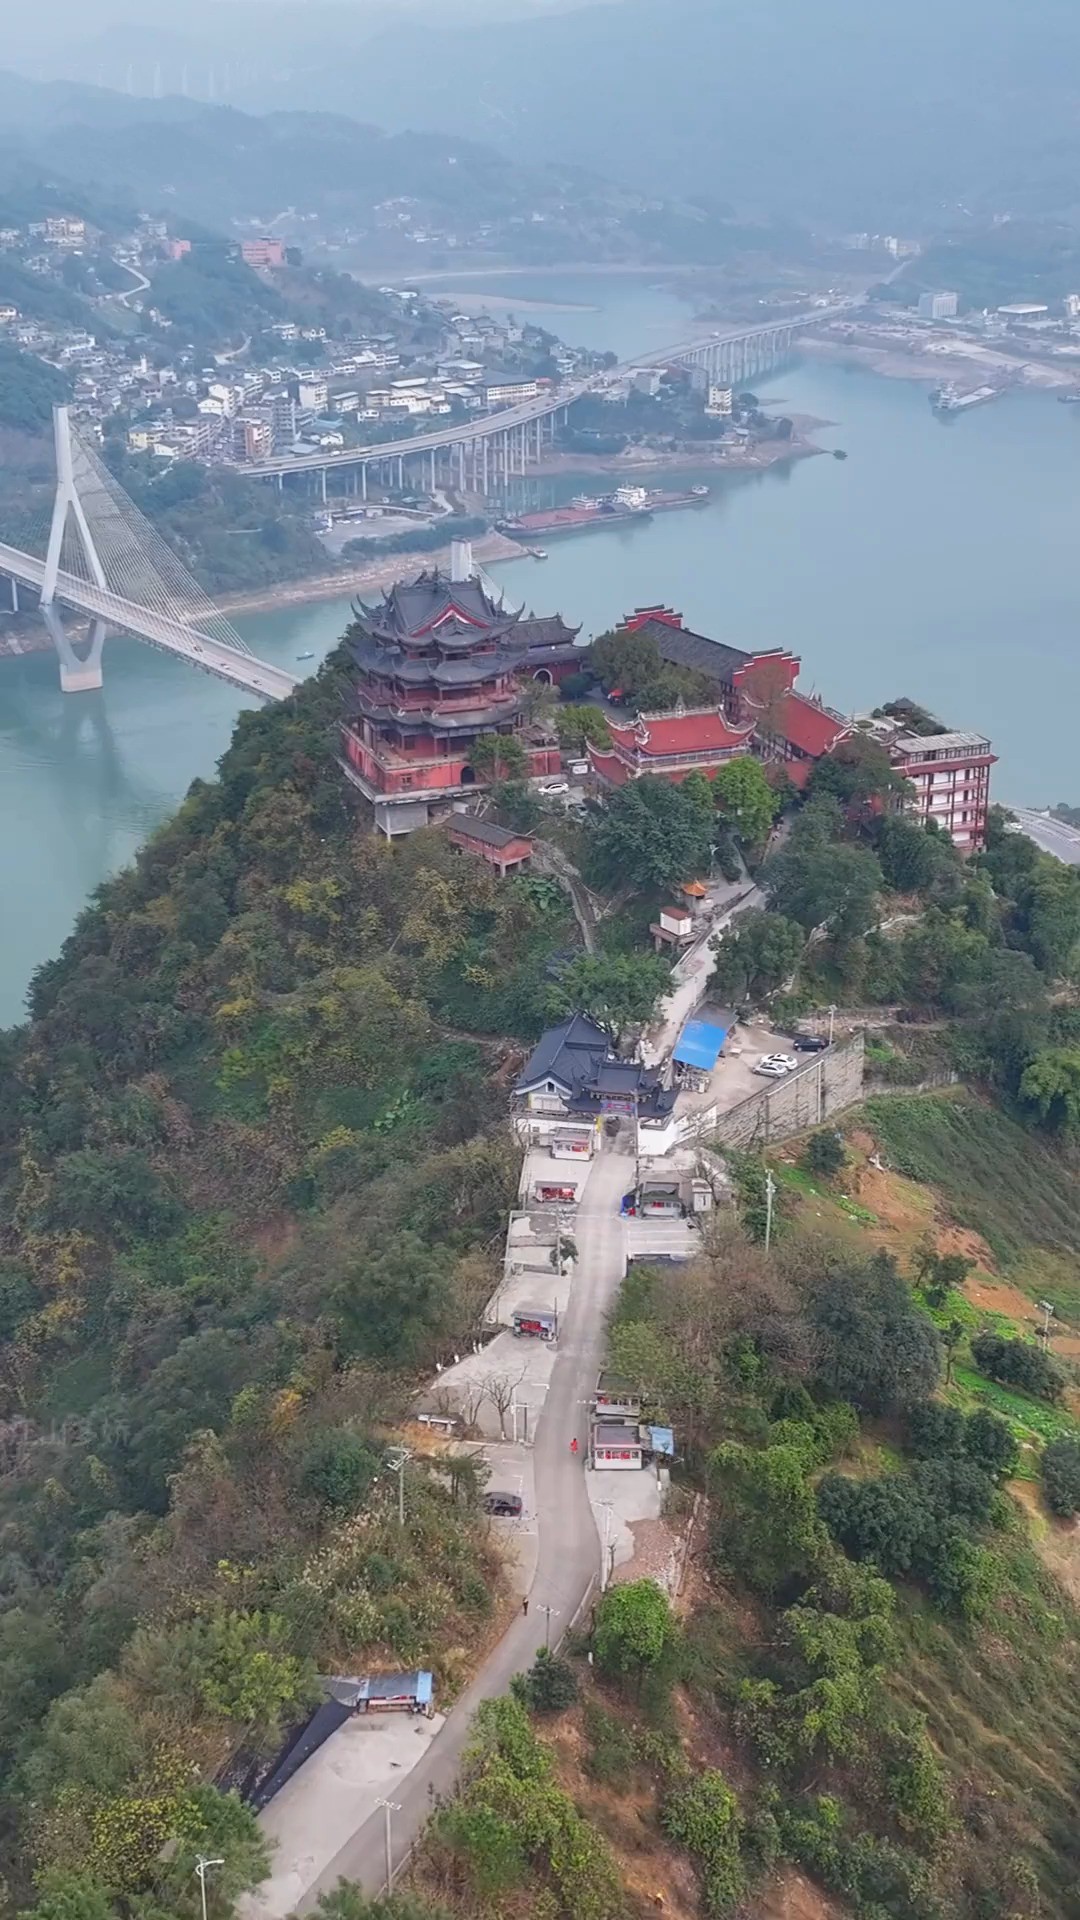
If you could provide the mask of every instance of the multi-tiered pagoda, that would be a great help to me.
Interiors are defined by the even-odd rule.
[[[357,604],[347,643],[356,670],[349,715],[344,731],[345,752],[352,780],[375,805],[376,824],[389,836],[410,832],[486,782],[490,774],[472,765],[472,749],[481,736],[515,736],[525,748],[530,777],[559,772],[558,748],[531,740],[525,726],[523,682],[529,678],[552,684],[577,669],[581,658],[574,630],[559,617],[541,618],[507,610],[477,579],[455,580],[435,569],[392,588],[376,606]]]

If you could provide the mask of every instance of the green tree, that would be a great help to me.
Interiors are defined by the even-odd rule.
[[[872,852],[844,843],[839,837],[842,819],[835,802],[825,798],[805,807],[783,848],[767,861],[761,879],[772,908],[809,931],[823,926],[834,941],[846,944],[860,937],[873,924],[882,878],[880,867]]]
[[[597,1612],[593,1641],[596,1658],[602,1670],[612,1675],[640,1679],[661,1660],[674,1632],[674,1622],[666,1595],[655,1581],[643,1579],[609,1588],[602,1598]]]
[[[742,915],[725,932],[715,936],[710,945],[717,959],[709,986],[712,993],[720,997],[758,1001],[782,987],[797,969],[805,944],[804,930],[794,921],[779,914],[753,910]]]
[[[1024,1070],[1019,1083],[1019,1095],[1022,1102],[1037,1113],[1041,1121],[1052,1130],[1070,1134],[1080,1130],[1080,1048],[1059,1046],[1043,1048]]]
[[[18,1920],[115,1920],[115,1910],[108,1892],[87,1872],[53,1869],[40,1874],[37,1883],[38,1898],[33,1908],[21,1914]]]
[[[874,840],[875,848],[887,886],[900,893],[926,893],[947,873],[959,872],[959,858],[950,840],[933,824],[928,826],[899,813],[889,813],[881,818]]]
[[[709,1477],[716,1508],[714,1551],[722,1569],[732,1568],[756,1589],[770,1595],[792,1579],[808,1575],[826,1546],[826,1534],[819,1518],[805,1451],[797,1446],[781,1444],[758,1450],[728,1441],[710,1456]]]
[[[617,1040],[628,1026],[645,1026],[652,1018],[661,999],[670,991],[670,966],[663,957],[647,952],[582,954],[571,963],[552,990],[550,998],[552,1014],[558,1017],[573,1011],[583,1011],[611,1029]]]
[[[712,783],[717,806],[722,819],[746,849],[757,850],[763,848],[779,809],[779,799],[768,779],[760,761],[749,755],[743,755],[718,768]]]
[[[940,1371],[940,1344],[936,1330],[917,1307],[889,1256],[878,1255],[862,1268],[837,1267],[815,1287],[809,1305],[809,1317],[817,1338],[819,1375],[824,1384],[840,1398],[875,1414],[912,1404],[926,1398],[936,1385]]]
[[[315,1911],[319,1920],[449,1920],[449,1910],[407,1890],[371,1897],[365,1894],[357,1883],[341,1879],[333,1890],[320,1894]]]
[[[594,705],[569,704],[560,707],[555,717],[555,725],[560,745],[566,750],[580,752],[588,742],[602,747],[610,744],[610,733],[607,719],[602,709]]]
[[[715,812],[706,782],[704,800],[692,780],[678,785],[648,775],[617,790],[606,798],[593,838],[596,860],[603,875],[614,883],[664,887],[692,878],[709,868]]]
[[[1007,1480],[1015,1471],[1019,1461],[1019,1444],[1009,1424],[999,1416],[987,1409],[979,1408],[969,1414],[964,1424],[963,1451],[974,1464],[995,1481]]]
[[[887,750],[877,741],[866,735],[854,735],[816,762],[807,790],[813,800],[827,795],[849,812],[871,818],[875,808],[890,803],[910,789],[907,783],[891,764]]]
[[[1062,1436],[1050,1442],[1044,1450],[1041,1463],[1041,1472],[1044,1494],[1051,1512],[1062,1518],[1069,1518],[1080,1510],[1080,1441],[1070,1436]]]
[[[490,733],[478,736],[472,744],[470,755],[472,765],[480,779],[494,781],[510,781],[524,779],[528,772],[528,757],[523,743],[517,736]]]
[[[1036,867],[1030,883],[1023,891],[1018,906],[1018,918],[1023,940],[1040,970],[1052,979],[1072,974],[1075,970],[1080,932],[1080,873],[1074,868],[1047,856]]]
[[[526,1674],[517,1676],[512,1684],[519,1696],[532,1711],[539,1714],[553,1714],[563,1712],[575,1703],[578,1697],[578,1683],[571,1663],[541,1647],[532,1668]]]

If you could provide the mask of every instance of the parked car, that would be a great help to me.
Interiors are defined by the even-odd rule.
[[[569,784],[565,781],[553,781],[543,785],[541,791],[544,796],[552,797],[566,795],[569,791]]]
[[[785,1078],[790,1071],[786,1066],[768,1058],[763,1058],[753,1069],[754,1074],[765,1077],[778,1078]]]
[[[520,1517],[523,1512],[523,1503],[522,1496],[515,1493],[489,1490],[482,1495],[482,1506],[484,1511],[489,1514],[502,1517]]]
[[[775,1077],[780,1077],[796,1070],[798,1063],[797,1057],[793,1054],[774,1053],[769,1055],[762,1056],[754,1070],[757,1073]]]
[[[789,1071],[794,1071],[798,1065],[796,1053],[776,1052],[762,1057],[764,1059],[782,1066]]]
[[[829,1043],[825,1036],[814,1034],[795,1034],[793,1041],[793,1045],[796,1052],[809,1053],[815,1053],[827,1050]]]

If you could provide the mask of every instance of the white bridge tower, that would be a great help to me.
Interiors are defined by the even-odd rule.
[[[107,592],[108,584],[74,480],[70,419],[67,406],[54,407],[54,431],[57,479],[44,577],[40,595],[40,610],[59,657],[61,687],[64,693],[100,689],[103,683],[102,656],[106,627],[105,620],[91,616],[90,642],[80,656],[66,631],[55,598],[61,559],[69,533],[69,521],[73,523],[70,539],[81,547],[82,564],[88,571],[90,580],[99,588]]]

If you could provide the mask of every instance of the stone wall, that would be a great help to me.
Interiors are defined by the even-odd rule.
[[[863,1096],[864,1064],[864,1036],[859,1033],[812,1058],[795,1073],[782,1080],[767,1082],[760,1093],[753,1095],[717,1118],[711,1135],[722,1146],[760,1149],[823,1124],[831,1117],[859,1103]]]

